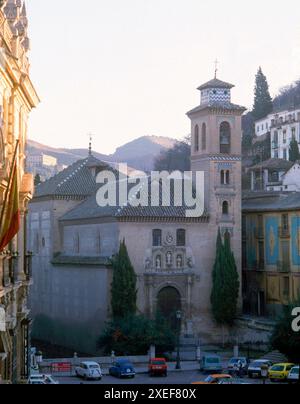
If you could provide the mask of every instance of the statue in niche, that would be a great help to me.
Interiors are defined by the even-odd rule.
[[[183,259],[182,255],[178,255],[176,260],[177,268],[179,269],[183,267]]]
[[[159,270],[162,268],[162,260],[160,255],[159,254],[156,258],[156,269]]]
[[[171,267],[172,266],[173,258],[171,251],[170,253],[169,251],[166,255],[166,262],[168,267]]]

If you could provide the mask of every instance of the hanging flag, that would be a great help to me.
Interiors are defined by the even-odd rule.
[[[6,203],[5,201],[3,210],[4,209],[1,223],[0,234],[0,252],[2,252],[5,248],[17,234],[20,228],[20,218],[19,199],[18,176],[17,164],[15,159],[13,165],[11,179],[9,186]]]

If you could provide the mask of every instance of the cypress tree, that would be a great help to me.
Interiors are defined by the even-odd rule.
[[[124,318],[136,314],[137,304],[136,305],[137,297],[137,291],[136,287],[137,279],[135,271],[130,260],[125,240],[120,245],[119,253],[112,259],[113,275],[113,279],[111,293],[111,302],[113,317],[115,320]]]
[[[266,76],[263,73],[261,67],[260,67],[256,75],[255,94],[254,105],[253,109],[252,114],[255,120],[259,120],[265,117],[272,112],[273,108],[273,102],[269,91],[269,87]]]
[[[300,156],[299,147],[297,140],[294,138],[293,138],[290,144],[289,155],[289,159],[291,162],[295,162],[299,160],[300,160]]]
[[[217,323],[223,326],[226,325],[232,326],[237,312],[237,306],[239,294],[239,277],[234,256],[231,250],[229,238],[228,240],[227,237],[223,246],[221,234],[219,229],[217,241],[216,258],[213,273],[213,287],[211,297],[212,309],[213,315]]]

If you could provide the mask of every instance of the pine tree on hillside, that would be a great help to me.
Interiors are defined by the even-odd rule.
[[[237,312],[237,308],[239,293],[239,277],[233,253],[231,250],[229,238],[225,238],[225,243],[223,246],[220,230],[219,231],[217,241],[216,259],[213,272],[213,287],[211,297],[213,315],[217,323],[223,326],[226,325],[233,326]]]
[[[300,155],[299,146],[297,140],[294,138],[293,138],[290,144],[289,155],[289,159],[291,162],[295,162],[299,160],[300,160]]]
[[[111,293],[111,302],[113,317],[115,320],[124,318],[131,315],[135,315],[137,307],[136,303],[137,299],[137,288],[136,290],[137,277],[129,257],[125,241],[125,239],[120,245],[119,253],[112,259],[113,275],[113,279]]]
[[[259,120],[265,117],[272,112],[273,108],[273,104],[271,96],[269,91],[269,87],[266,76],[263,73],[261,67],[260,67],[256,75],[255,96],[254,105],[252,113],[255,120]]]

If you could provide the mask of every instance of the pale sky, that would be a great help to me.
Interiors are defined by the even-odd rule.
[[[38,108],[31,114],[29,137],[47,145],[63,147],[88,147],[88,132],[94,133],[94,149],[103,153],[113,153],[116,147],[143,135],[152,135],[182,138],[190,132],[190,125],[185,113],[199,104],[199,94],[196,88],[213,77],[215,58],[220,61],[218,77],[237,85],[233,92],[233,102],[251,107],[253,100],[254,76],[260,64],[269,80],[272,96],[281,87],[300,77],[300,0],[253,0],[249,1],[233,0],[53,0],[27,0],[31,41],[31,75],[42,101]]]

